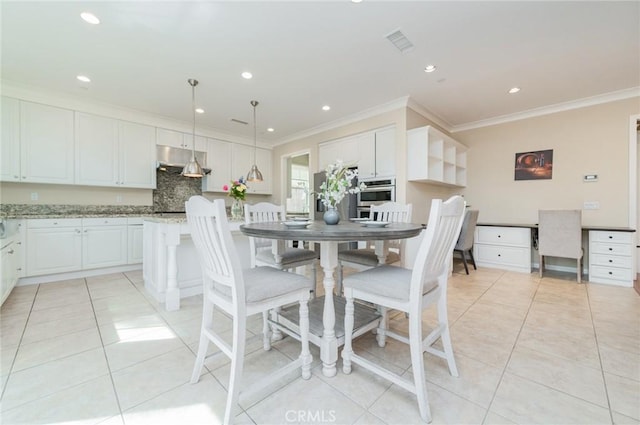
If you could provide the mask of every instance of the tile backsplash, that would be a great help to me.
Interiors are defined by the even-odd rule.
[[[191,196],[198,195],[202,195],[202,179],[186,177],[180,175],[178,169],[166,171],[157,170],[156,188],[153,192],[153,208],[154,212],[185,212],[185,203]]]

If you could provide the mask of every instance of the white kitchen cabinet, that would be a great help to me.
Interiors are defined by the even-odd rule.
[[[119,171],[118,130],[118,122],[114,119],[88,114],[76,112],[75,123],[76,167],[76,183],[81,185],[104,186],[117,186],[120,180]]]
[[[27,220],[26,263],[27,270],[26,275],[33,276],[75,271],[82,269],[82,219],[35,219]]]
[[[82,220],[83,229],[82,252],[82,269],[89,269],[113,266],[127,264],[128,260],[127,253],[128,242],[127,223],[127,218],[119,217],[121,218],[87,218]]]
[[[155,155],[155,128],[139,124],[88,114],[76,112],[75,125],[76,153],[76,183],[83,185],[140,188],[155,188]]]
[[[525,273],[531,273],[531,228],[525,227],[477,226],[475,231],[474,248],[474,258],[478,266],[495,268]]]
[[[214,139],[209,139],[207,153],[207,166],[212,169],[211,174],[204,176],[202,189],[206,192],[224,192],[223,185],[229,185],[232,178],[232,143]]]
[[[14,181],[37,183],[74,184],[74,118],[73,111],[55,107],[33,103],[20,101],[20,121],[19,154],[20,160],[19,179]],[[18,172],[14,166],[13,171]]]
[[[20,102],[16,99],[5,97],[1,97],[1,112],[2,120],[0,152],[0,181],[18,182],[21,180],[20,159]]]
[[[256,164],[263,175],[263,182],[247,182],[248,193],[253,194],[272,194],[272,155],[270,150],[257,148],[255,153],[256,157]],[[254,163],[254,146],[245,145],[233,143],[232,146],[232,159],[231,176],[234,181],[241,177],[245,178]]]
[[[411,181],[444,184],[462,187],[466,186],[466,157],[467,147],[456,141],[452,138],[430,126],[411,129],[407,133],[407,179]]]
[[[130,188],[139,188],[154,189],[156,186],[156,170],[155,127],[124,121],[118,122],[119,148],[119,166],[120,186]]]
[[[589,282],[617,285],[631,287],[633,283],[634,276],[633,271],[634,233],[630,232],[608,231],[603,231],[591,230],[589,233]]]
[[[10,219],[5,222],[6,228],[10,227],[16,229],[16,233],[12,234],[5,239],[1,240],[2,246],[0,253],[1,258],[0,263],[0,305],[5,301],[17,283],[19,278],[24,275],[23,254],[23,235],[21,231],[22,220],[18,220]]]
[[[358,166],[358,174],[360,179],[369,179],[389,177],[395,177],[395,126],[363,133],[319,144],[319,168],[323,170],[330,164],[335,163],[339,158],[344,164]]]
[[[179,148],[187,148],[186,142],[184,137],[184,133],[178,131],[161,128],[157,128],[156,139],[156,144],[159,145],[169,146]]]
[[[19,182],[68,183],[73,177],[73,162],[69,163],[69,149],[73,150],[73,117],[71,111],[17,100],[12,98],[2,97],[2,127],[0,180],[4,181]],[[50,130],[46,127],[51,123]],[[32,152],[35,156],[29,157]]]
[[[375,131],[375,164],[376,168],[375,173],[376,173],[375,178],[395,177],[396,173],[396,168],[395,164],[396,156],[396,144],[395,140],[396,136],[396,132],[395,127]]]
[[[143,218],[127,218],[127,233],[128,247],[127,254],[128,252],[127,264],[135,264],[142,263],[143,257]]]

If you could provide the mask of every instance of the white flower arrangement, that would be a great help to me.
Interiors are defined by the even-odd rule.
[[[317,195],[322,202],[325,208],[335,208],[347,194],[354,194],[359,192],[366,188],[364,182],[352,187],[353,181],[358,175],[357,169],[349,169],[341,160],[337,160],[334,164],[329,164],[325,170],[326,180],[320,185],[320,191]]]

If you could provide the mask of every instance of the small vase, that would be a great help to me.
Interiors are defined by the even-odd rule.
[[[233,201],[231,207],[231,219],[234,221],[242,221],[244,216],[242,200],[238,199],[233,199]]]
[[[328,207],[326,211],[324,213],[323,218],[324,222],[328,225],[334,225],[338,224],[340,220],[340,216],[338,211],[336,207]]]

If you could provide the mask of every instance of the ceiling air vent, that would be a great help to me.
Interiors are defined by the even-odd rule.
[[[400,29],[398,29],[385,36],[402,54],[406,53],[412,50],[414,46],[412,42],[408,39]]]
[[[238,119],[232,118],[231,117],[230,121],[240,124],[244,125],[248,125],[248,122],[243,121]]]

